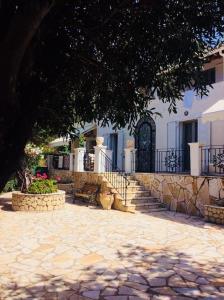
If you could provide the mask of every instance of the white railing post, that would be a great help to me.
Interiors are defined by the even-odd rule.
[[[106,165],[105,156],[107,147],[105,146],[96,146],[94,147],[95,153],[94,170],[95,173],[104,173],[106,170]]]
[[[69,164],[69,171],[72,171],[73,173],[74,169],[74,154],[72,153],[69,154],[70,159]]]
[[[190,147],[190,172],[191,176],[200,176],[201,174],[201,147],[200,143],[196,142],[197,143],[188,143],[188,144]]]
[[[75,148],[74,151],[74,171],[77,172],[84,172],[84,157],[86,149],[84,148]]]
[[[135,155],[136,149],[132,148],[126,148],[124,149],[125,155],[125,173],[126,173],[130,174],[135,172]]]
[[[53,155],[48,155],[47,158],[47,164],[48,170],[52,170],[53,168]]]
[[[94,148],[95,153],[94,170],[95,173],[104,173],[106,170],[106,163],[105,158],[107,146],[103,146],[104,138],[102,137],[97,137],[96,140],[97,145]]]

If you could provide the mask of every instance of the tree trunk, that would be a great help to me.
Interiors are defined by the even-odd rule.
[[[0,163],[0,191],[1,191],[10,177],[16,170],[23,155],[25,146],[28,140],[31,136],[32,130],[35,120],[34,114],[35,110],[35,104],[31,103],[32,99],[23,99],[23,104],[20,102],[17,93],[17,81],[23,62],[25,54],[31,45],[31,42],[39,27],[43,19],[48,13],[53,5],[53,1],[45,0],[31,0],[33,1],[28,1],[22,12],[18,15],[12,18],[8,31],[0,45]]]

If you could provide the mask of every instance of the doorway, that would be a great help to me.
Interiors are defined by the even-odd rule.
[[[190,171],[190,148],[188,144],[189,143],[198,142],[198,122],[197,120],[193,120],[191,121],[183,122],[183,136],[182,145],[184,152],[184,171]]]
[[[136,171],[139,172],[154,172],[155,170],[155,146],[156,128],[154,120],[150,117],[145,117],[141,119],[138,121],[135,132],[135,146],[137,150],[136,155]]]
[[[111,151],[112,149],[112,166],[113,170],[116,170],[117,168],[117,160],[118,144],[118,137],[117,133],[113,134],[110,134],[110,143],[109,147]]]

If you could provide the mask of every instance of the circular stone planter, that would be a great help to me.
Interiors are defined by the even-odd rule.
[[[205,221],[211,222],[217,224],[224,224],[224,207],[217,206],[213,205],[205,205],[204,208],[204,215]]]
[[[65,203],[65,191],[57,190],[59,191],[55,193],[45,194],[29,194],[18,192],[17,191],[12,193],[12,207],[14,211],[50,211],[63,208]]]

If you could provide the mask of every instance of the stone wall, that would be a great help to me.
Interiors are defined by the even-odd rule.
[[[66,192],[66,194],[73,194],[74,190],[74,184],[72,183],[58,183],[57,185],[59,190],[62,190]]]
[[[152,196],[158,197],[162,202],[167,204],[168,208],[172,211],[180,212],[191,215],[204,216],[204,206],[206,205],[213,204],[216,199],[220,199],[224,198],[224,179],[217,177],[193,177],[189,175],[169,174],[143,173],[136,173],[135,178],[141,182],[147,189],[151,191]]]
[[[206,221],[218,224],[224,224],[224,207],[215,206],[209,205],[205,205],[204,210],[205,219]]]
[[[114,209],[126,212],[131,212],[131,213],[135,212],[133,207],[129,207],[124,205],[122,200],[123,200],[118,193],[113,187],[104,177],[104,176],[97,173],[91,172],[75,172],[73,173],[74,179],[74,190],[77,191],[77,190],[82,188],[86,182],[87,183],[96,184],[100,186],[100,193],[98,199],[98,203],[100,203],[100,197],[102,203],[102,197],[108,197],[108,194],[113,195],[114,195],[114,202],[112,206]]]
[[[58,176],[62,178],[63,180],[67,180],[71,182],[73,182],[73,172],[68,170],[62,170],[54,169],[50,169],[49,176],[50,174],[50,177],[54,178]]]
[[[65,192],[63,191],[57,191],[59,192],[48,194],[27,194],[19,192],[13,192],[12,195],[12,204],[13,210],[18,211],[49,211],[63,208],[65,203]]]

